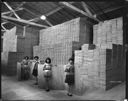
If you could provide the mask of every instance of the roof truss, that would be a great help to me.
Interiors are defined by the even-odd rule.
[[[4,2],[4,3],[8,8],[9,10],[13,12],[13,13],[16,17],[17,19],[21,19],[12,8],[8,3]]]
[[[23,23],[26,24],[32,25],[38,27],[47,28],[48,26],[34,23],[35,22],[31,22],[26,20],[21,19],[17,19],[12,17],[4,16],[3,14],[2,18],[8,20],[10,20]]]
[[[91,16],[87,13],[80,9],[76,7],[71,4],[70,4],[67,2],[59,2],[62,4],[67,7],[71,9],[84,15],[87,17],[88,17],[94,20],[99,22],[100,21],[96,18],[92,16]]]

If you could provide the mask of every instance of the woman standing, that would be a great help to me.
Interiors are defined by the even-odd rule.
[[[49,85],[49,81],[51,77],[52,73],[52,67],[51,60],[48,56],[48,58],[46,58],[43,69],[44,73],[44,77],[46,82],[46,91],[50,91]]]
[[[36,56],[34,57],[35,63],[32,74],[34,77],[35,75],[36,81],[35,85],[38,85],[38,70],[39,58],[40,57]]]
[[[74,61],[71,57],[69,60],[69,63],[65,66],[65,70],[66,74],[65,83],[69,84],[68,85],[68,91],[67,95],[69,96],[73,96],[72,95],[71,89],[74,83]]]
[[[29,57],[27,56],[25,56],[21,63],[21,79],[25,80],[29,79],[29,71],[30,69],[28,65],[29,61]]]

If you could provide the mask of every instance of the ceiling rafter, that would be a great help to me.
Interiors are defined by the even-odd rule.
[[[2,29],[1,29],[1,31],[7,31]],[[0,37],[3,38],[3,36]]]
[[[2,16],[3,19],[15,21],[27,24],[32,25],[38,27],[47,28],[49,26],[39,24],[25,20],[21,19],[17,19],[12,17],[4,16]]]
[[[88,5],[84,2],[83,1],[81,2],[84,9],[90,16],[93,16],[92,12],[89,10]]]
[[[38,16],[35,14],[35,13],[24,7],[23,6],[24,10],[25,10],[30,13],[36,17]]]
[[[22,2],[15,10],[16,10],[22,7],[26,2]],[[8,16],[12,16],[14,14],[12,13]]]
[[[6,15],[7,14],[12,13],[12,11],[8,11],[6,12],[2,12],[2,15]],[[20,8],[18,9],[13,11],[17,12],[15,11],[20,11],[24,9],[22,8]]]
[[[3,19],[8,23],[10,23],[16,26],[20,26],[21,27],[23,25],[20,25],[14,22],[7,20]]]
[[[57,8],[45,14],[42,15],[45,15],[46,17],[53,14],[63,8],[61,7],[57,7]],[[35,18],[28,21],[38,21],[39,20],[41,15],[40,15]]]
[[[53,26],[53,24],[47,19],[45,20],[48,25]]]
[[[99,20],[98,19],[93,17],[94,16],[87,15],[89,14],[80,9],[72,5],[67,2],[59,2],[69,8],[82,14],[94,20],[99,22]]]
[[[9,22],[2,22],[4,23],[0,23],[3,25]]]
[[[44,20],[48,25],[53,26],[53,24],[48,19]],[[24,9],[35,16],[38,17],[39,15],[37,15],[31,11],[26,8],[24,8]],[[31,20],[27,20],[31,22],[33,21],[36,22],[35,19],[34,20],[32,19]],[[41,15],[40,15],[41,16]]]
[[[45,15],[46,17],[51,15],[57,12],[65,7],[66,6],[60,6],[56,8],[49,12],[45,14],[42,15]],[[28,21],[36,21],[40,20],[40,17],[41,15],[40,15],[35,18]],[[70,2],[70,4],[76,3],[74,2]]]
[[[8,8],[11,12],[12,11],[17,18],[17,19],[21,19],[12,8],[8,3],[4,2],[4,3]]]
[[[100,20],[97,18],[97,14],[92,14],[96,12],[93,10],[87,5],[88,4],[82,1],[81,3],[82,3],[82,5],[87,13],[88,13],[90,16],[93,16],[94,18],[97,18],[97,19]],[[101,17],[100,19],[102,19]],[[91,12],[91,11],[93,11]],[[92,12],[94,12],[92,13]]]
[[[7,30],[3,25],[2,23],[1,26],[6,32]]]
[[[103,10],[94,2],[96,1],[93,1],[93,2],[98,9],[103,13],[106,18],[109,18],[107,14],[105,14]]]
[[[121,6],[113,8],[106,10],[104,10],[104,13],[103,12],[97,13],[97,15],[101,15],[105,13],[107,13],[120,9],[124,7],[127,7],[128,5],[125,5]]]
[[[53,25],[50,21],[49,22],[47,18],[45,21],[48,25],[53,26]],[[33,14],[33,15],[37,17],[38,16],[40,15],[37,15],[29,10],[25,8],[23,9],[25,9],[29,12]],[[36,21],[32,19],[27,21],[34,22],[32,21],[36,22]]]

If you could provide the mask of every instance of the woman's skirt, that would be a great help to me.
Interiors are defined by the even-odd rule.
[[[52,74],[51,70],[44,70],[44,76],[45,78],[49,78],[53,75]]]
[[[66,75],[65,82],[66,84],[67,82],[69,86],[70,85],[74,84],[74,75]]]
[[[28,66],[26,65],[22,65],[21,70],[21,78],[25,80],[29,79],[29,74],[30,70]]]
[[[38,70],[37,69],[33,69],[32,75],[36,77],[38,76]]]

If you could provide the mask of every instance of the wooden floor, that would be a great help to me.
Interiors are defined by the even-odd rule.
[[[17,82],[16,77],[12,77],[2,76],[2,99],[5,100],[116,100],[120,101],[120,100],[125,98],[125,85],[124,83],[117,86],[110,90],[106,91],[101,90],[97,89],[93,90],[87,92],[82,96],[73,95],[72,97],[67,96],[65,90],[52,90],[49,92],[47,92],[43,89],[38,88],[38,86],[36,85],[34,85],[34,81],[31,80],[27,81],[18,81]]]

